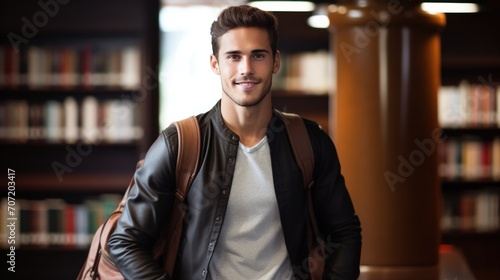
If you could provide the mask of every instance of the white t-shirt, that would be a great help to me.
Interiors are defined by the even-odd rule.
[[[274,187],[270,153],[267,137],[264,137],[258,144],[250,148],[246,147],[240,143],[232,186],[227,209],[221,232],[209,269],[209,280],[260,279],[291,279],[293,274],[291,263],[288,256],[284,239]]]

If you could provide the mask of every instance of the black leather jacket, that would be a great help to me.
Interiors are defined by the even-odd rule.
[[[202,137],[199,170],[188,195],[188,213],[186,218],[174,275],[173,279],[206,279],[208,268],[220,234],[230,193],[239,141],[239,137],[226,126],[221,115],[219,102],[212,110],[198,116]],[[154,262],[150,253],[152,247],[168,217],[174,199],[175,185],[175,172],[177,149],[177,134],[175,126],[171,125],[163,131],[147,153],[144,165],[136,171],[135,178],[136,183],[131,190],[126,206],[117,226],[108,243],[112,258],[126,279],[169,279],[158,263]],[[361,246],[361,228],[341,173],[339,161],[334,145],[329,137],[316,123],[306,120],[307,129],[311,139],[315,156],[314,184],[312,195],[318,225],[326,244],[326,252],[330,254],[326,262],[324,279],[357,279],[359,272],[359,265]],[[267,135],[270,148],[274,183],[282,227],[288,254],[295,272],[295,279],[308,279],[307,261],[308,253],[307,239],[306,200],[301,172],[294,159],[283,122],[274,114],[268,126]]]

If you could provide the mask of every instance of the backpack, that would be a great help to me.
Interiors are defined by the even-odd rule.
[[[162,230],[161,237],[156,243],[154,247],[153,254],[154,259],[160,261],[165,271],[171,275],[174,269],[176,256],[182,231],[182,223],[185,213],[186,207],[183,207],[185,197],[194,178],[198,163],[200,144],[200,132],[196,117],[193,116],[174,123],[176,125],[178,133],[178,152],[176,172],[176,198],[173,205],[171,218],[168,224],[166,224]],[[124,208],[129,191],[134,184],[133,176],[121,201],[116,209],[97,230],[92,240],[87,258],[77,277],[77,280],[118,279],[124,279],[110,257],[107,245],[109,238],[113,232]],[[137,165],[137,169],[144,164],[144,160],[140,160]]]
[[[191,184],[194,179],[197,168],[200,150],[200,134],[199,127],[196,117],[192,116],[174,123],[178,131],[178,152],[176,172],[177,179],[176,196],[172,210],[171,218],[162,230],[161,236],[154,246],[153,258],[161,263],[168,275],[173,275],[177,253],[182,232],[182,222],[184,218],[186,207],[183,206]],[[315,242],[319,236],[317,226],[315,221],[310,190],[313,185],[314,156],[311,144],[302,118],[295,114],[285,113],[275,110],[275,111],[285,124],[288,137],[297,163],[302,172],[307,193],[308,209],[308,221],[310,225],[308,229],[308,241],[310,256],[315,261],[314,265],[315,269],[311,270],[312,279],[320,279],[323,271],[324,261],[322,254],[318,255],[315,247],[321,250],[321,246],[317,247]],[[130,189],[134,184],[133,177],[121,201],[116,209],[97,230],[92,240],[87,258],[77,277],[77,280],[116,279],[124,279],[112,260],[108,252],[107,243],[123,210]],[[137,169],[143,164],[145,160],[140,160],[137,165]]]

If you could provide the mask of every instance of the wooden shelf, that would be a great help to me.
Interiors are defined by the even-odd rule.
[[[105,175],[101,174],[77,175],[71,175],[71,174],[64,176],[62,181],[59,181],[55,174],[32,175],[26,176],[20,175],[15,179],[17,189],[23,192],[31,191],[40,193],[47,192],[75,192],[79,193],[90,192],[125,192],[126,189],[133,175],[133,170],[128,174],[117,174]]]
[[[6,1],[3,5],[3,10],[10,11],[0,16],[0,32],[4,33],[13,32],[21,35],[24,23],[21,18],[26,18],[29,22],[33,24],[33,16],[37,13],[44,13],[47,17],[47,23],[37,28],[35,39],[38,37],[46,35],[55,35],[60,36],[64,34],[71,36],[81,36],[101,34],[133,34],[140,35],[144,28],[146,19],[144,13],[138,12],[144,9],[141,1],[125,0],[110,0],[106,1],[88,0],[83,1],[79,0],[67,1],[67,4],[60,4],[56,0],[57,8],[51,7],[53,14],[49,16],[40,5],[35,2],[23,1],[24,3],[20,5],[17,1]],[[132,19],[129,15],[134,15]]]
[[[465,136],[471,136],[484,137],[491,138],[500,136],[500,128],[496,126],[493,126],[489,127],[469,127],[459,128],[461,127],[453,128],[442,128],[442,132],[444,136],[450,137]]]
[[[446,231],[442,232],[443,239],[447,239],[460,238],[474,240],[480,238],[486,240],[490,239],[491,240],[496,240],[500,241],[500,230],[484,232],[472,231],[466,231],[455,230],[451,231]]]
[[[441,184],[443,191],[448,191],[471,190],[482,190],[490,188],[492,189],[496,189],[500,192],[500,181],[495,181],[490,179],[476,180],[459,180],[461,179],[452,180],[442,179]]]
[[[39,96],[44,97],[45,99],[63,95],[93,95],[97,96],[102,95],[113,97],[115,98],[121,95],[129,95],[136,94],[139,89],[126,89],[122,88],[100,87],[92,87],[90,88],[76,87],[69,88],[55,87],[35,88],[21,87],[16,88],[1,88],[2,94],[0,97],[3,99],[15,97],[20,99],[23,98],[33,98]]]
[[[76,279],[79,272],[85,261],[88,254],[88,250],[75,250],[53,249],[46,249],[42,250],[38,249],[26,249],[20,248],[15,250],[16,256],[16,266],[15,279],[44,279],[59,280]],[[0,252],[4,256],[10,252],[3,248]]]
[[[65,142],[51,143],[41,140],[29,140],[24,142],[20,141],[12,141],[0,140],[0,145],[4,146],[8,146],[8,148],[13,150],[24,149],[60,149],[69,146],[87,145],[92,146],[99,147],[99,149],[105,148],[116,149],[134,149],[137,145],[137,141],[116,142],[96,141],[98,143],[87,143],[79,141],[76,143],[67,143]]]

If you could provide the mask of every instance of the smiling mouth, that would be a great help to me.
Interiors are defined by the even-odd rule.
[[[250,90],[257,86],[258,82],[252,81],[243,81],[239,82],[235,82],[236,85],[244,90]]]
[[[251,86],[257,84],[256,82],[238,82],[235,84],[239,85],[246,86]]]
[[[250,90],[257,86],[258,83],[259,85],[259,81],[258,80],[250,79],[246,78],[248,79],[235,80],[237,81],[233,82],[237,85],[236,86],[240,87],[244,90]]]
[[[240,85],[253,85],[258,83],[258,81],[252,80],[246,80],[242,81],[236,81],[235,84]]]

